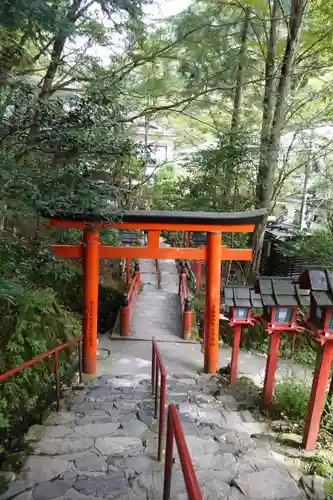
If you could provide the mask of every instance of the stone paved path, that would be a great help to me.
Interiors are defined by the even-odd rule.
[[[159,342],[172,342],[176,340],[182,342],[180,328],[181,322],[180,318],[178,292],[178,274],[175,262],[171,260],[160,261],[161,274],[162,276],[161,288],[158,287],[158,283],[155,262],[155,260],[140,260],[140,268],[142,289],[137,299],[136,307],[132,314],[130,332],[130,338],[134,340],[151,340],[154,335]]]
[[[67,396],[64,409],[58,413],[51,413],[41,425],[31,427],[26,436],[29,451],[22,470],[0,498],[6,500],[73,500],[114,499],[125,500],[136,499],[162,499],[163,465],[155,461],[157,446],[157,422],[152,419],[152,402],[149,381],[141,376],[112,377],[104,375],[85,388],[74,391]],[[204,375],[190,378],[180,374],[168,379],[168,401],[177,404],[187,443],[205,500],[221,499],[230,500],[300,500],[306,497],[292,476],[297,477],[297,468],[284,461],[284,457],[275,451],[268,442],[260,437],[265,430],[262,423],[254,422],[249,411],[238,411],[237,402],[228,389],[219,388],[219,377]],[[176,453],[173,477],[172,500],[186,500],[183,477]]]

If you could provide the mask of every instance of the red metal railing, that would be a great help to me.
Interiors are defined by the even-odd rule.
[[[158,452],[157,457],[158,461],[162,461],[163,449],[164,424],[165,420],[166,391],[166,371],[163,364],[157,344],[154,337],[152,340],[152,393],[155,397],[154,414],[155,419],[159,416],[159,429],[158,448]],[[161,380],[160,394],[159,393],[159,372],[161,376]],[[158,410],[158,399],[160,395],[159,411]]]
[[[134,309],[137,296],[140,290],[140,272],[138,262],[135,266],[135,270],[133,280],[130,287],[129,291],[125,298],[123,306],[121,306],[120,311],[120,336],[128,336],[130,332],[130,321],[132,313]]]
[[[155,265],[156,269],[157,281],[158,289],[161,289],[161,273],[160,264],[158,259],[155,259]]]
[[[50,350],[36,356],[30,360],[25,362],[18,366],[7,371],[0,375],[0,382],[2,382],[40,361],[50,356],[54,356],[55,362],[55,382],[56,390],[57,412],[60,408],[61,393],[60,388],[59,363],[59,352],[69,346],[73,344],[77,343],[78,347],[79,363],[79,369],[80,383],[82,380],[82,336],[68,340],[68,342],[58,346]]]
[[[192,321],[192,316],[191,305],[187,288],[187,280],[186,273],[183,269],[179,276],[179,292],[180,310],[182,318],[182,338],[188,341],[191,337]]]
[[[178,451],[188,497],[191,500],[202,500],[202,496],[191,459],[189,453],[181,426],[175,406],[171,403],[169,406],[167,428],[166,451],[163,496],[163,500],[170,500],[173,459],[173,443],[175,438]]]

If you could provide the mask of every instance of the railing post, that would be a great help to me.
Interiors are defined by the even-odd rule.
[[[154,414],[154,418],[157,419],[158,415],[158,404],[159,386],[158,382],[159,380],[159,363],[156,363],[155,370],[155,397]]]
[[[166,394],[166,374],[162,372],[161,377],[161,386],[160,399],[159,422],[159,432],[158,455],[158,461],[162,462],[163,454],[163,444],[164,426],[165,416]]]
[[[54,354],[55,362],[55,375],[56,395],[56,399],[57,405],[56,407],[57,411],[60,411],[60,397],[61,399],[60,392],[60,386],[59,367],[59,352],[57,351],[56,350]]]
[[[163,500],[169,500],[171,492],[171,482],[173,459],[173,451],[174,433],[171,419],[170,410],[169,408],[167,423],[166,451],[165,452],[165,464],[164,481],[163,496]]]
[[[154,395],[155,387],[155,374],[156,356],[156,352],[155,341],[153,337],[152,342],[152,364],[151,375],[152,391],[152,395]]]
[[[121,306],[120,311],[120,335],[123,336],[128,336],[130,332],[130,310],[127,295],[124,295],[123,302],[123,306]]]
[[[79,339],[78,344],[78,349],[79,367],[79,382],[82,383],[82,339]]]
[[[275,331],[269,335],[269,340],[268,355],[266,365],[264,384],[263,396],[264,404],[268,405],[272,402],[273,394],[274,382],[276,369],[278,356],[278,352],[280,341],[280,331]]]
[[[240,344],[241,334],[241,325],[235,325],[233,328],[233,341],[232,354],[231,361],[230,380],[229,378],[230,384],[235,384],[237,380],[237,374],[238,360]]]
[[[191,338],[192,322],[192,313],[190,300],[187,298],[185,298],[184,305],[183,315],[182,320],[182,337],[184,340],[188,340]]]

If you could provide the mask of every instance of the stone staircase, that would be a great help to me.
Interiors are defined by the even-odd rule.
[[[153,419],[153,405],[150,382],[145,375],[114,377],[103,376],[84,388],[71,390],[65,399],[64,408],[58,413],[50,413],[42,424],[31,427],[25,438],[28,448],[26,459],[19,474],[12,474],[7,490],[1,495],[0,499],[31,500],[78,500],[109,499],[126,500],[162,498],[164,466],[156,461],[158,422]],[[247,500],[300,500],[306,498],[304,492],[298,486],[297,470],[284,463],[284,457],[275,452],[268,441],[260,438],[265,432],[264,424],[255,422],[248,411],[238,411],[237,401],[230,391],[220,386],[219,377],[202,375],[192,378],[179,374],[168,379],[167,402],[177,404],[185,437],[204,499]],[[172,498],[179,500],[188,499],[175,446],[175,460],[172,479]]]

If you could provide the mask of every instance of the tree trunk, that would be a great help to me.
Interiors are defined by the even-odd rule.
[[[288,34],[276,94],[274,90],[274,64],[276,48],[277,14],[281,15],[278,8],[278,0],[275,0],[272,9],[270,34],[267,52],[265,78],[266,77],[260,149],[260,159],[257,177],[256,202],[256,208],[265,208],[269,211],[272,197],[275,174],[278,159],[281,137],[285,119],[285,103],[289,92],[292,72],[295,62],[295,56],[301,31],[302,22],[306,12],[308,0],[292,0],[288,25]],[[257,226],[253,239],[254,257],[249,271],[252,276],[257,273],[259,269],[262,247],[266,224],[266,220],[264,223]],[[274,94],[275,94],[275,107],[274,104]]]
[[[240,43],[240,49],[239,51],[238,62],[236,84],[235,94],[234,95],[233,110],[231,122],[231,127],[230,131],[231,135],[236,134],[239,130],[241,114],[241,109],[243,98],[244,72],[246,51],[248,34],[249,30],[250,16],[251,12],[249,8],[246,10],[245,17],[241,34]]]

